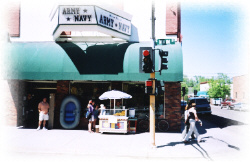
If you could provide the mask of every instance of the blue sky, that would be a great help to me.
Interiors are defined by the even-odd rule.
[[[244,31],[246,25],[244,13],[239,6],[220,4],[213,5],[205,4],[199,4],[181,3],[181,32],[183,36],[182,48],[183,52],[184,75],[188,75],[188,77],[197,76],[207,76],[205,77],[217,76],[217,73],[224,73],[231,77],[241,75],[247,73],[247,56],[245,44]]]

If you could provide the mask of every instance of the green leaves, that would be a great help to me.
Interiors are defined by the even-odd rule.
[[[211,79],[209,83],[210,88],[209,89],[208,93],[211,99],[212,98],[224,98],[222,99],[226,98],[226,95],[230,95],[230,85],[225,83],[227,82],[223,79]]]
[[[194,79],[188,77],[184,75],[183,82],[181,82],[181,87],[186,87],[186,90],[188,87],[192,87],[193,91],[195,90],[200,91],[200,83],[205,82],[207,82],[209,85],[209,89],[208,93],[210,98],[226,98],[226,95],[230,95],[230,84],[232,84],[232,80],[225,74],[221,73],[218,73],[218,74],[216,77],[208,78],[201,76],[195,76]],[[188,94],[187,90],[186,93],[187,94]]]

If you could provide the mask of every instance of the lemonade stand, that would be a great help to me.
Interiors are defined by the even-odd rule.
[[[102,132],[120,133],[127,133],[128,118],[127,115],[127,109],[105,109],[102,114],[99,115],[99,132],[104,133]]]
[[[114,109],[103,109],[98,117],[99,119],[99,132],[104,133],[102,132],[119,133],[126,133],[128,132],[127,127],[128,124],[127,109],[115,109],[115,99],[127,99],[132,98],[132,96],[126,93],[120,91],[114,90],[103,93],[99,98],[101,100],[110,99],[114,99]]]

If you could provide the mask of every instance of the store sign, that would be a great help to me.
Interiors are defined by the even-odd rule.
[[[72,5],[70,6],[59,6],[59,15],[58,13],[59,18],[58,25],[99,25],[106,28],[122,33],[127,35],[131,35],[131,22],[128,20],[122,17],[107,11],[96,6],[76,6]],[[56,14],[57,16],[56,12],[54,17],[55,23],[56,21]]]
[[[95,7],[96,11],[97,19],[98,24],[102,26],[106,27],[110,29],[115,30],[122,33],[129,35],[131,35],[131,22],[128,20],[119,16],[102,9],[98,7]]]
[[[95,13],[94,6],[60,6],[59,11],[59,24],[93,24],[97,24],[96,19]]]

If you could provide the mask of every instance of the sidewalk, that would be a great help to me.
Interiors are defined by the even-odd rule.
[[[0,132],[5,131],[4,135],[1,139],[1,151],[4,155],[5,159],[9,161],[29,161],[46,160],[50,161],[54,159],[62,161],[79,161],[85,159],[89,159],[95,161],[101,160],[102,161],[160,161],[166,160],[177,161],[206,161],[210,160],[217,161],[223,160],[232,161],[237,161],[248,156],[248,147],[242,132],[248,128],[247,124],[239,126],[230,126],[222,129],[218,128],[208,129],[206,133],[201,135],[203,141],[198,144],[195,140],[185,145],[180,139],[181,135],[180,133],[156,133],[155,138],[156,144],[156,148],[152,148],[150,144],[150,133],[130,134],[110,134],[90,133],[85,130],[57,130],[55,129],[46,131],[42,130],[38,131],[34,129],[20,129],[12,127],[6,127]]]

